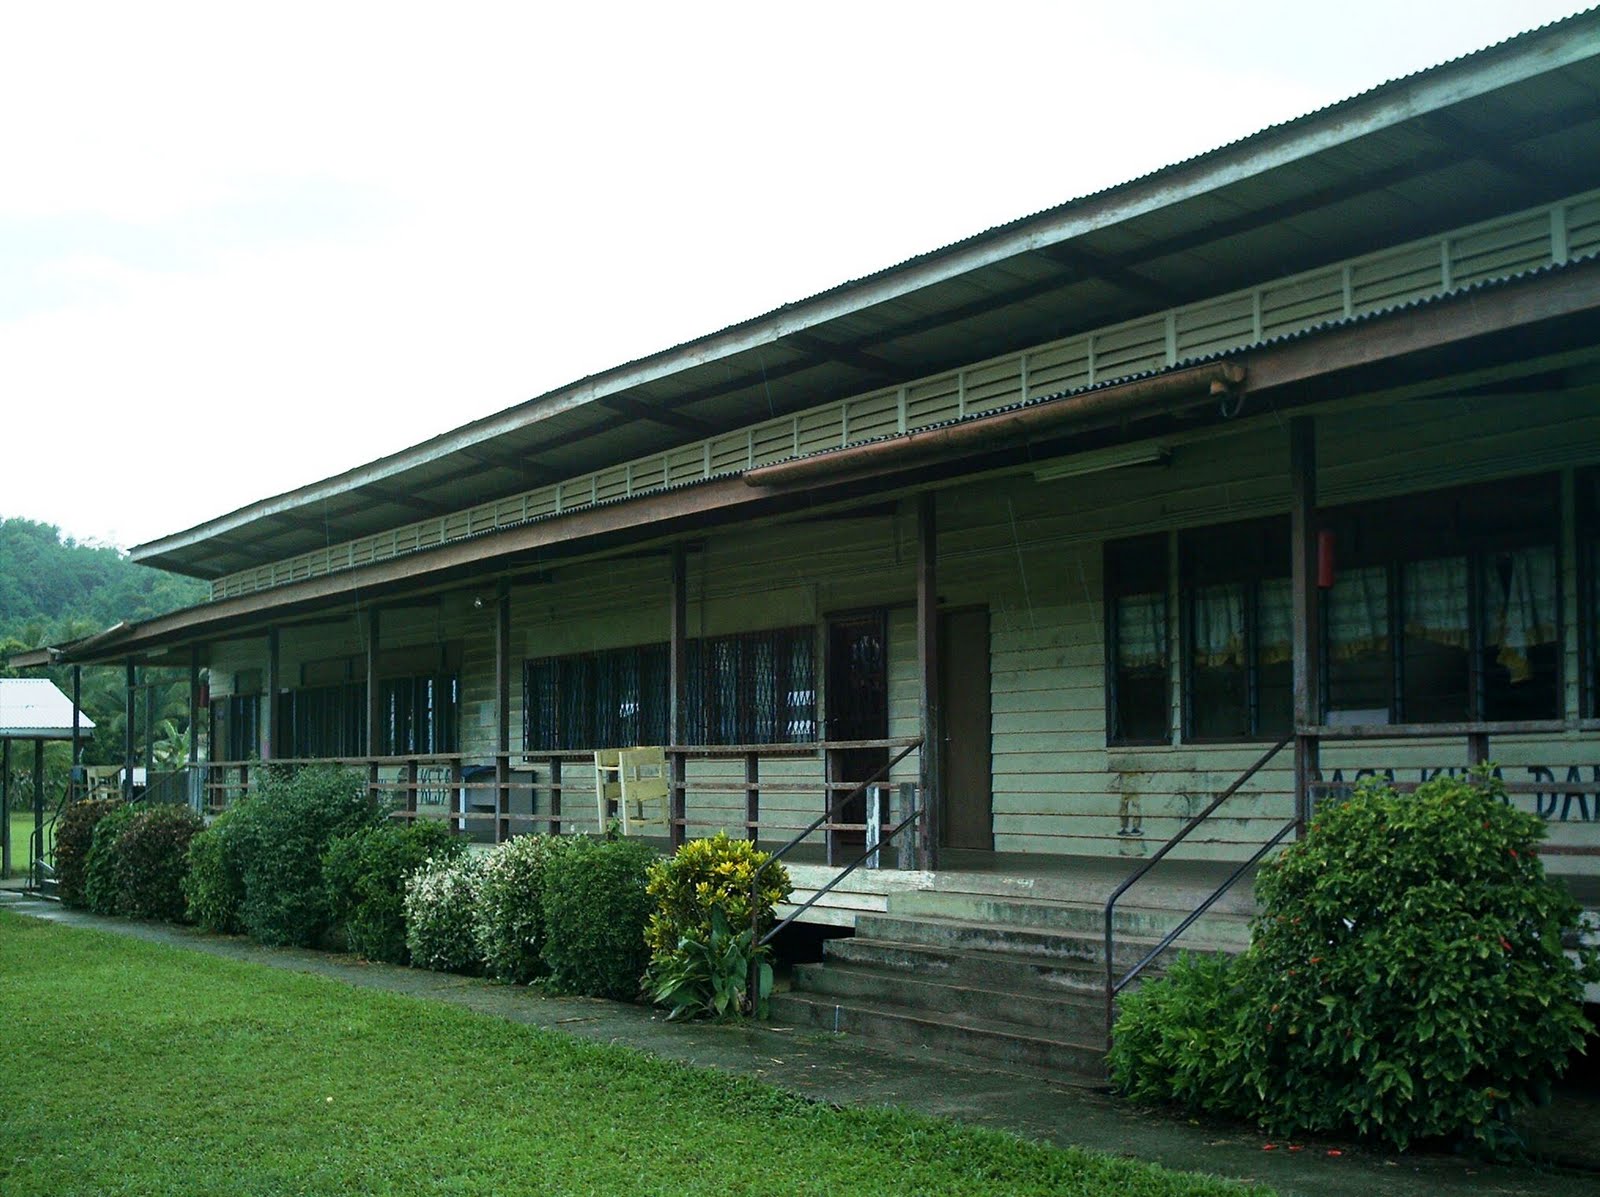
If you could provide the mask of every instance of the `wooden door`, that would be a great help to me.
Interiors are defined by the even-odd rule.
[[[941,845],[950,849],[993,850],[991,778],[989,616],[986,608],[941,612],[939,632],[939,697],[943,727]]]
[[[830,741],[884,740],[888,734],[887,613],[877,611],[831,619],[828,626],[828,654],[826,672],[826,738]],[[889,760],[887,748],[863,748],[831,752],[829,778],[836,782],[859,782],[868,779]],[[865,846],[863,831],[841,831],[828,834],[829,863],[853,858]],[[866,803],[864,795],[852,799],[837,814],[834,822],[865,823]],[[845,791],[835,790],[832,797],[841,798]]]

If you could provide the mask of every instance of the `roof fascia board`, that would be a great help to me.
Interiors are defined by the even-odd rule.
[[[176,639],[198,637],[274,611],[360,596],[363,590],[413,581],[422,586],[448,572],[523,553],[610,534],[649,532],[666,537],[677,522],[700,517],[759,512],[779,498],[734,475],[614,504],[584,508],[569,514],[236,598],[219,600],[133,625],[122,625],[50,653],[50,660],[83,660],[86,649],[101,659],[113,659]],[[1600,258],[1412,305],[1225,356],[1246,368],[1241,390],[1255,394],[1282,392],[1317,377],[1360,368],[1572,316],[1600,311]],[[1105,397],[1125,386],[1132,395],[1143,378],[1102,388]],[[14,665],[35,664],[32,653],[11,660]],[[1007,418],[1003,411],[974,421]]]
[[[1555,25],[1401,79],[1146,176],[1010,224],[674,348],[610,369],[355,469],[260,502],[130,550],[130,559],[140,561],[204,542],[213,536],[378,482],[610,395],[701,365],[713,363],[1004,260],[1153,212],[1513,83],[1600,55],[1594,14],[1581,14]]]

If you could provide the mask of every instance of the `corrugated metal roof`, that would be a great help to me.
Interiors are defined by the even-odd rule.
[[[628,362],[336,477],[289,492],[134,549],[135,560],[210,578],[414,520],[420,510],[460,510],[541,478],[556,479],[732,427],[1051,339],[1075,328],[1152,310],[1600,184],[1600,10],[1591,10],[1367,91],[1130,181],[1015,220],[641,359]]]
[[[48,679],[0,679],[0,740],[70,739],[73,732],[74,707],[70,698]],[[79,712],[79,728],[86,733],[94,729],[93,721]]]

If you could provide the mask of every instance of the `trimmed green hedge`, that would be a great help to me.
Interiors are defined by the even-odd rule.
[[[647,843],[629,840],[606,840],[575,836],[560,838],[544,864],[544,960],[549,969],[548,986],[556,992],[629,1000],[637,998],[649,956],[644,930],[654,904],[647,891],[648,869],[657,856]]]
[[[342,928],[348,950],[364,959],[400,964],[408,960],[404,911],[405,886],[409,876],[431,859],[450,860],[465,850],[465,841],[454,838],[444,823],[424,820],[407,824],[392,821],[357,830],[332,841],[323,857],[323,872],[332,923]]]

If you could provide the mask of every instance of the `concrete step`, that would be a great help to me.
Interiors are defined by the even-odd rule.
[[[926,890],[891,894],[887,901],[887,913],[894,916],[925,917],[1054,932],[1103,935],[1104,917],[1102,902],[1075,902],[1058,899]],[[1113,926],[1117,935],[1156,940],[1178,925],[1205,895],[1201,893],[1185,906],[1118,905],[1113,914]],[[1247,913],[1210,911],[1185,933],[1184,941],[1215,947],[1232,947],[1241,950],[1249,944],[1249,917]]]
[[[1037,957],[1056,962],[1075,961],[1099,964],[1104,960],[1103,938],[1096,933],[1035,930],[1017,926],[932,917],[911,917],[873,914],[860,916],[856,926],[858,938],[904,944]],[[1127,968],[1138,961],[1154,946],[1155,940],[1119,934],[1114,941],[1114,956],[1119,967]],[[1162,959],[1169,959],[1181,950],[1204,951],[1231,950],[1228,946],[1196,942],[1186,935],[1180,946],[1167,949]]]
[[[859,1035],[874,1045],[951,1055],[972,1062],[1045,1075],[1053,1079],[1097,1083],[1103,1079],[1103,1046],[1095,1041],[1081,1043],[996,1025],[967,1014],[930,1014],[864,999],[837,1000],[826,996],[790,992],[773,996],[772,1017],[791,1024]]]
[[[894,970],[914,977],[960,985],[969,985],[1049,996],[1100,995],[1104,989],[1104,969],[1098,962],[1078,958],[1058,959],[1020,952],[972,951],[954,947],[864,938],[860,935],[829,940],[823,948],[826,962]]]
[[[1083,991],[1055,993],[1021,992],[929,979],[900,969],[834,963],[797,966],[793,991],[846,1004],[865,1002],[877,1007],[905,1009],[923,1016],[957,1016],[977,1021],[985,1027],[1076,1042],[1092,1042],[1104,1029],[1103,1006],[1097,996]]]

